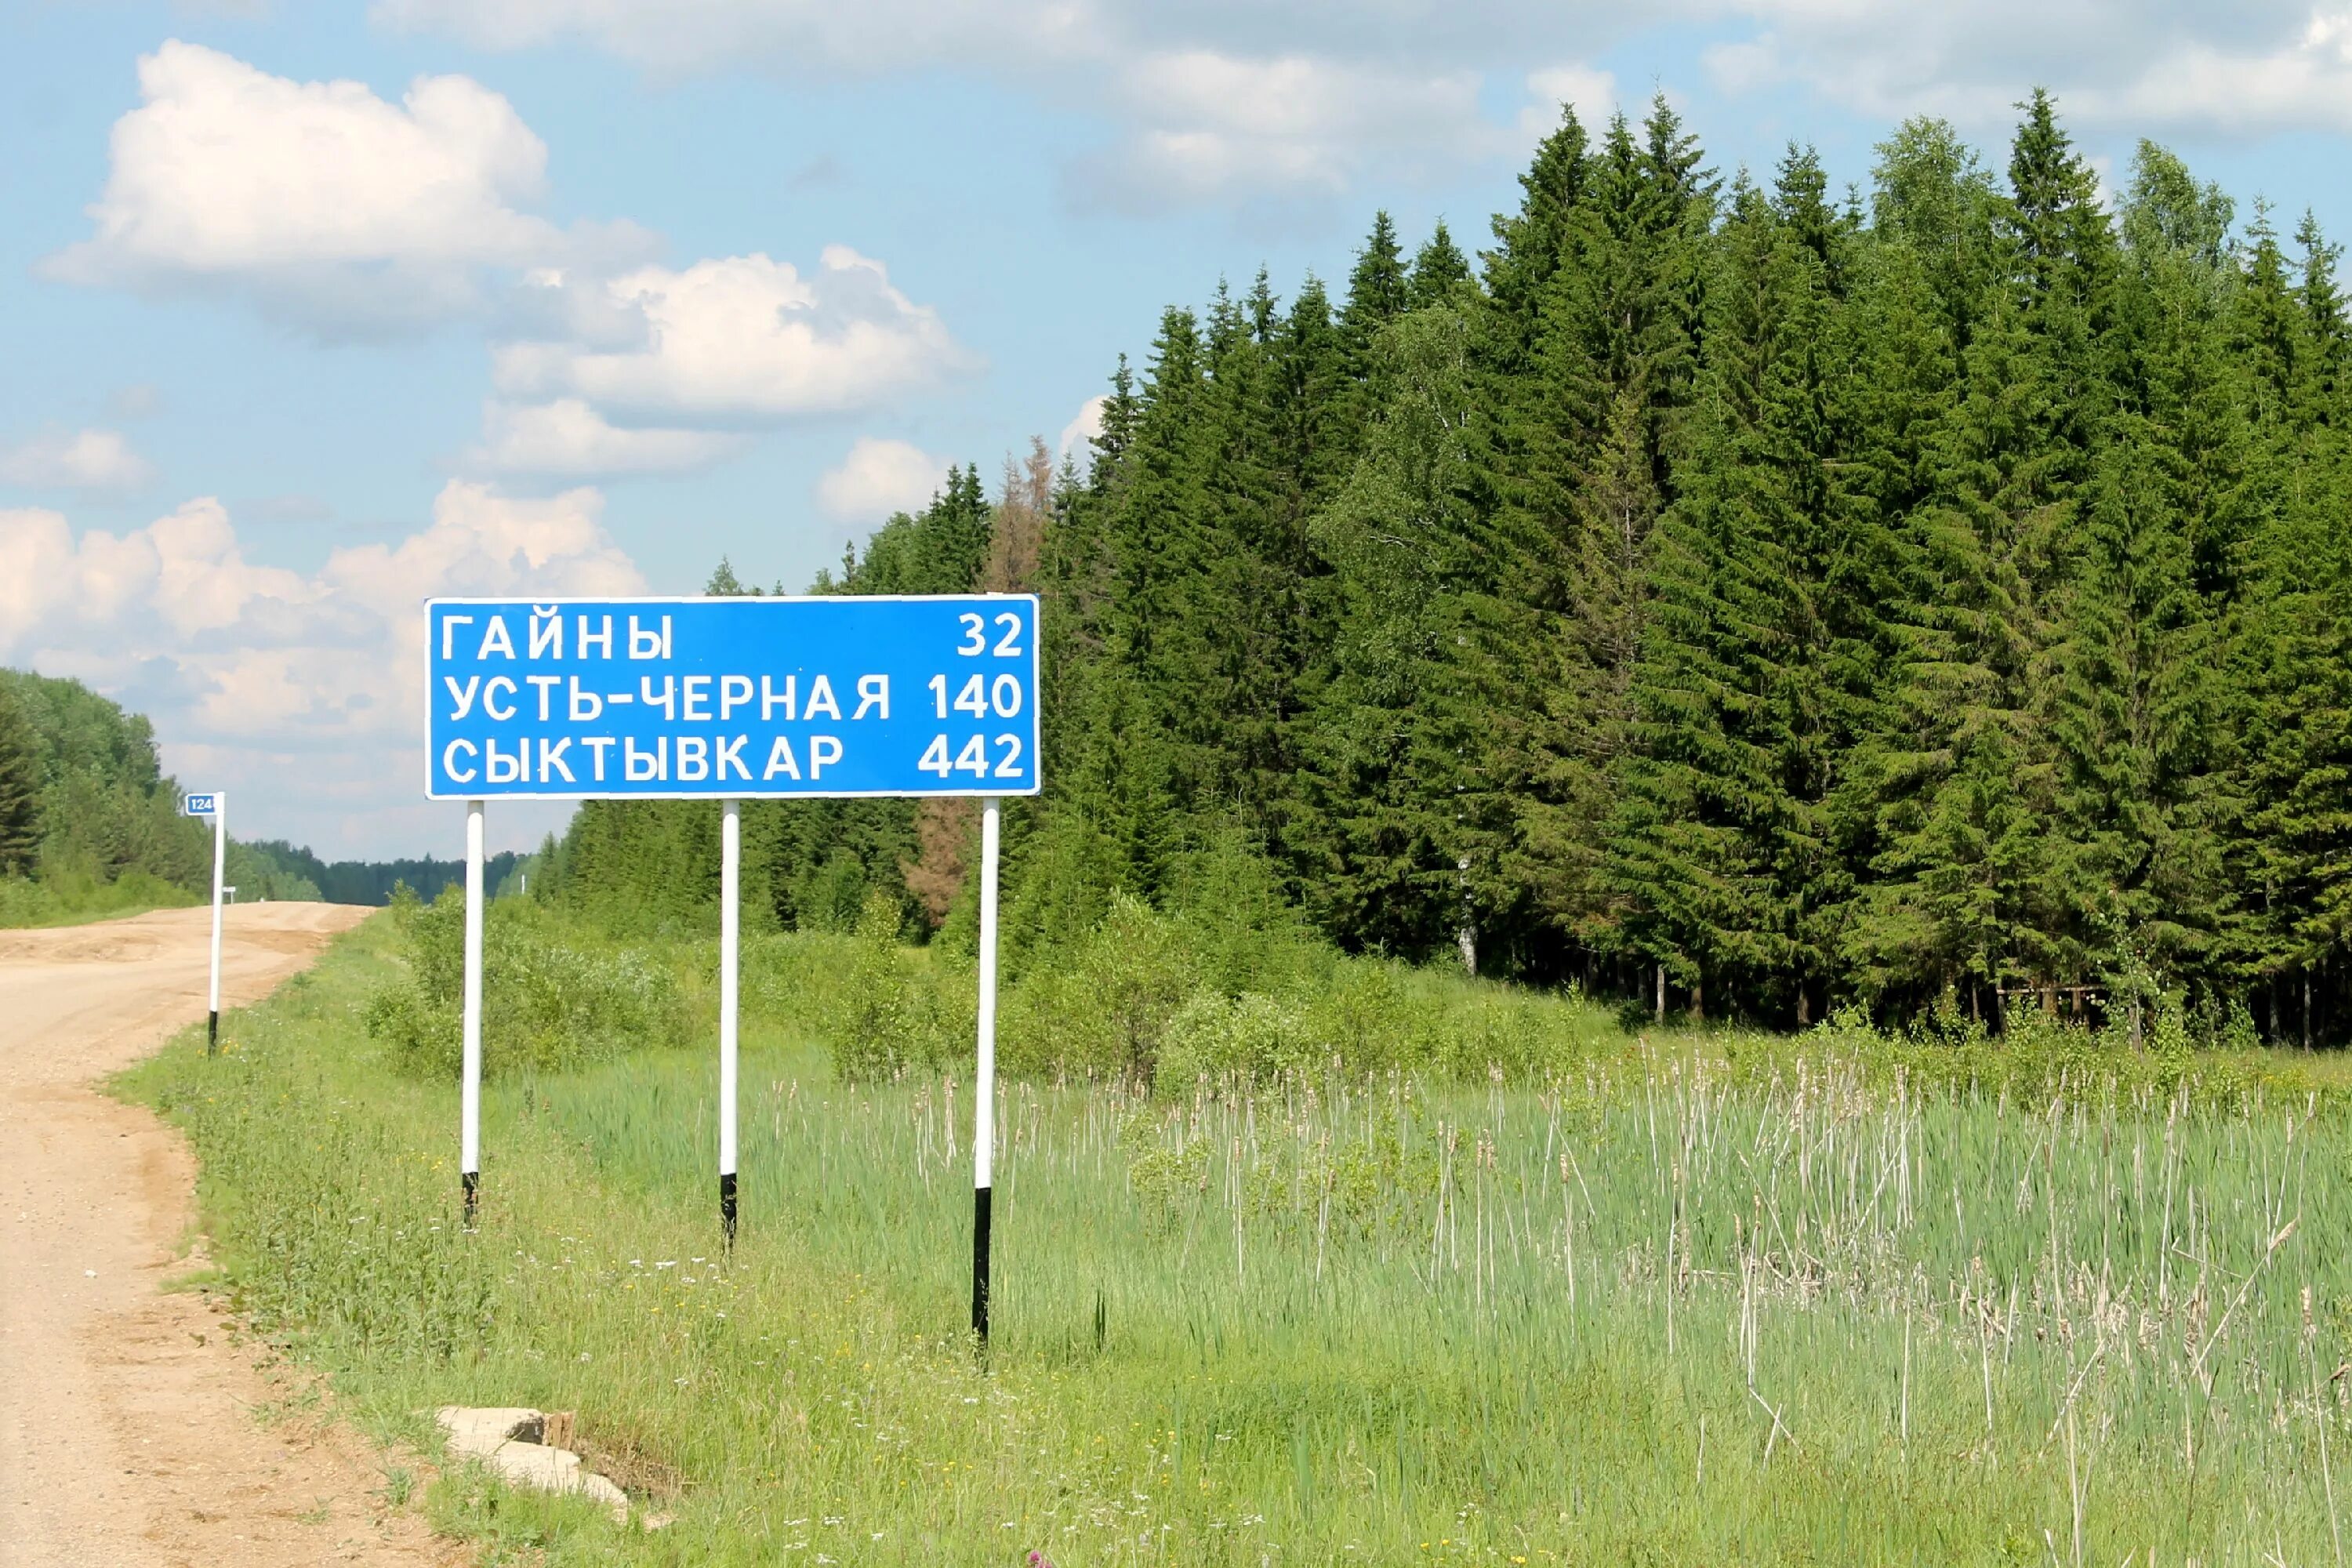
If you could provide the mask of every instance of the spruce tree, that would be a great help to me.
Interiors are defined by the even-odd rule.
[[[41,784],[37,740],[8,682],[0,679],[0,874],[29,873],[38,849],[41,833]]]
[[[2251,552],[2246,609],[2235,667],[2244,696],[2243,836],[2231,869],[2249,910],[2238,974],[2260,997],[2259,1014],[2276,1037],[2310,1038],[2310,1018],[2302,1006],[2312,978],[2352,950],[2352,544],[2341,524],[2352,494],[2352,473],[2342,441],[2332,434],[2323,440]]]
[[[2129,258],[2115,289],[2106,348],[2116,412],[2104,423],[2095,469],[2066,544],[2073,566],[2052,692],[2064,846],[2061,869],[2081,951],[2110,974],[2209,982],[2217,976],[2239,914],[2223,870],[2234,809],[2230,781],[2238,714],[2221,680],[2246,533],[2247,406],[2231,363],[2221,308],[2229,285],[2226,202],[2160,150],[2143,142],[2121,226]]]
[[[2297,228],[2295,239],[2302,253],[2297,295],[2304,310],[2304,328],[2310,348],[2310,373],[2302,382],[2308,405],[2301,422],[2308,426],[2341,425],[2344,416],[2342,402],[2352,378],[2347,378],[2347,363],[2352,362],[2352,328],[2348,328],[2345,306],[2335,281],[2341,248],[2326,241],[2314,215],[2306,211]]]
[[[1874,506],[1890,528],[1892,579],[1885,599],[1886,700],[1855,749],[1848,815],[1867,810],[1868,823],[1847,823],[1848,851],[1867,876],[1843,953],[1853,989],[1899,1010],[1954,991],[1983,1017],[2000,987],[2034,973],[2034,955],[2019,951],[2017,933],[2045,885],[2040,853],[2050,804],[2045,774],[2035,766],[2032,679],[2037,636],[2008,520],[1978,498],[1986,483],[1957,340],[1967,314],[1950,310],[1937,267],[1949,235],[1931,239],[1927,256],[1902,227],[1881,237],[1862,296],[1869,357],[1864,368]]]
[[[1486,289],[1503,325],[1501,342],[1486,342],[1483,351],[1512,371],[1534,339],[1544,289],[1570,253],[1570,225],[1584,195],[1588,166],[1588,137],[1571,105],[1562,103],[1560,123],[1539,143],[1529,169],[1519,177],[1523,201],[1517,214],[1496,216],[1491,226],[1497,247],[1485,255]]]
[[[1609,876],[1628,905],[1627,930],[1637,949],[1696,987],[1711,983],[1760,1008],[1800,1014],[1833,978],[1852,879],[1834,853],[1831,811],[1852,692],[1841,689],[1835,617],[1826,599],[1843,542],[1841,434],[1825,394],[1837,322],[1828,271],[1808,237],[1819,195],[1809,156],[1791,154],[1773,200],[1749,186],[1738,192],[1706,350],[1708,422],[1693,457],[1694,487],[1660,522],[1651,626],[1633,685],[1636,742],[1609,837]]]
[[[2073,913],[2073,937],[2084,957],[2116,979],[2140,958],[2174,975],[2207,961],[2221,917],[2221,850],[2212,788],[2224,713],[2211,677],[2220,650],[2214,628],[2196,594],[2190,542],[2177,520],[2178,479],[2159,437],[2135,423],[2103,454],[2085,510],[2080,575],[2070,593],[2053,692],[2053,726],[2062,766],[2058,801],[2066,838],[2058,869]]]
[[[1347,300],[1339,317],[1339,332],[1358,380],[1370,376],[1374,342],[1383,327],[1413,305],[1413,291],[1393,221],[1386,211],[1380,211],[1349,275]]]
[[[1540,920],[1589,948],[1612,946],[1626,904],[1604,881],[1602,828],[1611,817],[1620,771],[1628,762],[1634,734],[1633,682],[1647,620],[1653,562],[1653,534],[1660,509],[1638,389],[1628,388],[1616,401],[1606,434],[1575,496],[1568,603],[1541,644],[1519,824],[1531,899]]]
[[[1316,542],[1336,571],[1341,626],[1330,680],[1318,712],[1311,763],[1318,834],[1309,897],[1325,925],[1351,943],[1423,956],[1450,947],[1475,970],[1484,939],[1515,922],[1522,893],[1514,875],[1512,745],[1504,731],[1526,699],[1511,679],[1512,659],[1525,655],[1525,631],[1503,590],[1517,568],[1471,503],[1472,458],[1465,433],[1472,389],[1468,325],[1458,312],[1440,306],[1404,317],[1381,336],[1375,382],[1377,413],[1354,476],[1316,522]]]
[[[1632,652],[1640,643],[1651,521],[1671,495],[1701,333],[1692,283],[1702,269],[1715,188],[1663,103],[1640,138],[1621,114],[1583,165],[1583,195],[1563,228],[1561,260],[1544,285],[1532,356],[1513,374],[1492,345],[1510,341],[1507,321],[1495,310],[1486,334],[1491,416],[1481,423],[1484,491],[1496,531],[1518,538],[1528,564],[1518,593],[1553,630],[1544,646],[1550,666],[1525,733],[1525,820],[1530,876],[1545,921],[1591,947],[1611,944],[1621,903],[1596,876],[1628,720]]]
[[[1443,219],[1435,224],[1430,239],[1415,256],[1409,283],[1409,304],[1413,309],[1455,301],[1470,281],[1469,261],[1454,243]]]

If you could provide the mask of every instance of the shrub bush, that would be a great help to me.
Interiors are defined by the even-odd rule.
[[[558,931],[551,915],[522,900],[494,900],[485,911],[482,1038],[485,1077],[520,1070],[556,1071],[646,1048],[683,1045],[691,1034],[691,1010],[672,973],[641,951],[594,945],[577,930]],[[363,1013],[366,1026],[396,1070],[418,1078],[455,1076],[461,1068],[464,894],[454,885],[428,907],[403,899],[393,905],[408,973],[373,993]]]
[[[937,1067],[970,1050],[976,1037],[976,992],[970,970],[950,976],[951,965],[932,962],[937,955],[901,947],[899,940],[904,910],[896,897],[878,888],[868,895],[848,949],[845,969],[836,978],[824,1029],[836,1076],[845,1081],[875,1081],[893,1077],[911,1067]]]

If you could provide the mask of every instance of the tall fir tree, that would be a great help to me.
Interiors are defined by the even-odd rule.
[[[1408,304],[1415,309],[1459,301],[1471,280],[1469,260],[1454,243],[1443,219],[1436,222],[1430,238],[1414,257],[1409,283]]]
[[[42,811],[38,740],[28,719],[6,684],[0,684],[0,874],[23,874],[30,871],[39,847]]]
[[[1376,213],[1373,226],[1350,271],[1347,299],[1339,321],[1341,340],[1358,380],[1368,379],[1372,373],[1376,340],[1385,326],[1413,305],[1413,288],[1394,224],[1387,211]]]
[[[1311,764],[1318,858],[1309,894],[1326,926],[1354,944],[1422,956],[1450,947],[1475,972],[1483,942],[1513,930],[1523,894],[1514,876],[1510,716],[1525,699],[1510,679],[1526,632],[1506,590],[1518,567],[1505,542],[1483,526],[1472,497],[1470,326],[1457,310],[1440,305],[1400,319],[1381,337],[1375,380],[1377,415],[1353,477],[1315,523],[1317,542],[1336,571],[1341,632],[1318,714]]]
[[[1825,379],[1835,315],[1830,272],[1807,239],[1819,195],[1809,157],[1791,155],[1774,199],[1749,186],[1737,193],[1706,351],[1707,422],[1692,461],[1697,478],[1661,522],[1653,617],[1633,686],[1637,741],[1609,836],[1609,876],[1632,910],[1627,924],[1634,945],[1704,994],[1708,980],[1775,1011],[1802,1012],[1832,974],[1850,879],[1832,852],[1829,815],[1846,694],[1837,689],[1835,630],[1824,602],[1842,532],[1841,440]]]
[[[1621,904],[1597,875],[1630,713],[1628,690],[1645,605],[1649,526],[1673,491],[1702,334],[1699,289],[1716,190],[1670,109],[1660,100],[1639,138],[1622,115],[1613,118],[1598,152],[1585,162],[1582,196],[1564,226],[1562,257],[1541,294],[1532,354],[1515,374],[1499,355],[1487,361],[1493,416],[1481,423],[1486,492],[1497,528],[1523,538],[1530,569],[1520,591],[1554,630],[1546,647],[1553,667],[1528,730],[1526,838],[1545,920],[1590,946],[1612,942]],[[1497,307],[1485,341],[1512,341]]]

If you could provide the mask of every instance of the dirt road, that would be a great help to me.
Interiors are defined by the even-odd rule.
[[[176,1027],[205,1017],[209,910],[183,910],[52,931],[0,931],[0,1563],[144,1565],[407,1564],[444,1561],[414,1513],[388,1513],[374,1494],[384,1479],[350,1436],[299,1419],[264,1423],[256,1413],[287,1395],[236,1349],[200,1295],[160,1289],[185,1269],[194,1164],[179,1136],[151,1114],[106,1098],[94,1083],[152,1049]],[[224,946],[224,1006],[257,1000],[368,911],[346,906],[271,903],[229,910]]]

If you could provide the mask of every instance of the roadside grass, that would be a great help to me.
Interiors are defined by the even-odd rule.
[[[1937,1047],[1832,1030],[1801,1037],[1627,1033],[1568,1000],[1540,1075],[1336,1070],[1315,1063],[1139,1091],[1065,1069],[1003,1086],[994,1341],[983,1370],[969,1340],[969,1080],[904,1060],[863,1084],[837,1081],[818,1028],[859,1002],[850,939],[764,938],[747,957],[740,1244],[727,1256],[715,1224],[713,1052],[698,1044],[494,1077],[485,1100],[484,1207],[477,1234],[457,1225],[456,1084],[404,1075],[362,1026],[369,1000],[405,973],[393,921],[377,918],[265,1004],[226,1018],[221,1058],[187,1035],[121,1081],[189,1131],[216,1254],[252,1331],[329,1375],[341,1405],[378,1437],[435,1449],[429,1411],[446,1402],[575,1409],[590,1460],[677,1518],[654,1534],[457,1469],[427,1489],[429,1517],[499,1561],[601,1563],[2322,1563],[2339,1560],[2352,1306],[2347,1110],[2302,1058],[2266,1053],[2105,1058],[2071,1044]]]
[[[101,881],[83,873],[67,873],[35,880],[13,873],[0,878],[0,930],[65,926],[118,918],[163,908],[187,907],[204,900],[149,873],[133,870],[112,881]]]
[[[226,1289],[230,1283],[229,1274],[222,1268],[206,1266],[164,1279],[158,1288],[164,1294],[190,1293],[207,1294]]]

